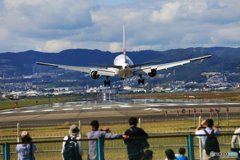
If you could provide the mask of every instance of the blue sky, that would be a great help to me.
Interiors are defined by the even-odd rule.
[[[182,1],[173,0],[78,0],[0,0],[0,53],[9,52],[17,52],[29,50],[33,50],[45,52],[59,52],[66,49],[84,48],[87,49],[97,49],[105,51],[118,52],[122,51],[122,27],[125,26],[126,34],[126,51],[134,51],[150,49],[161,51],[164,47],[164,50],[179,48],[194,47],[192,46],[200,47],[202,42],[204,47],[224,46],[233,47],[239,47],[240,43],[240,0],[180,0]]]

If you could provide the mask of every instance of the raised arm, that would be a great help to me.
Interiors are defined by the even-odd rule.
[[[204,120],[200,123],[202,124],[200,125],[196,128],[195,133],[202,128],[203,124],[204,126],[206,122],[206,120]]]

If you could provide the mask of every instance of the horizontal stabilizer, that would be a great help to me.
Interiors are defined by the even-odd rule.
[[[133,68],[141,66],[150,64],[160,62],[162,61],[155,61],[153,62],[149,62],[140,64],[132,65],[128,66],[131,68]]]
[[[121,66],[110,65],[102,64],[98,64],[88,63],[91,65],[95,65],[100,66],[109,67],[121,69],[123,67]]]

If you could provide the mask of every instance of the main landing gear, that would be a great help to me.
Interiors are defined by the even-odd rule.
[[[106,76],[106,78],[107,80],[104,80],[104,86],[105,86],[109,85],[110,87],[111,82],[110,84],[110,80],[109,79],[108,81],[109,76]]]
[[[142,79],[142,75],[139,75],[140,79],[138,79],[138,83],[140,86],[141,82],[144,86],[144,79]]]

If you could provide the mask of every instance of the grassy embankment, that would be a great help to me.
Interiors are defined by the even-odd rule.
[[[77,98],[77,96],[68,97],[67,95],[66,97],[60,96],[62,97],[46,98],[30,98],[32,99],[27,98],[19,100],[8,100],[0,101],[0,110],[7,109],[17,108],[22,107],[36,105],[52,103],[54,103],[66,101],[68,100]],[[17,103],[17,106],[14,104]]]
[[[142,127],[147,133],[154,132],[178,131],[182,131],[191,130],[194,134],[194,129],[190,129],[195,124],[191,119],[186,121],[159,122],[142,123]],[[154,158],[160,159],[164,159],[164,151],[169,148],[173,149],[177,154],[179,147],[168,146],[171,145],[186,145],[186,137],[163,137],[161,138],[149,138],[148,141],[154,148],[150,148],[154,153]],[[21,131],[25,130],[29,131],[32,137],[49,136],[64,136],[68,134],[69,125],[72,125],[68,123],[60,126],[50,127],[28,128],[21,128]],[[39,151],[48,150],[56,150],[56,152],[35,153],[36,159],[61,159],[61,155],[60,151],[62,147],[62,142],[52,142],[50,143],[35,143]],[[105,159],[111,159],[115,157],[114,159],[127,159],[127,150],[123,147],[126,147],[122,140],[106,140],[105,143],[105,148],[122,147],[122,149],[105,149]],[[109,125],[103,125],[99,127],[103,128],[106,127],[110,127],[112,133],[119,133],[123,134],[129,127],[128,124],[111,124]],[[231,129],[239,127],[240,120],[236,119],[230,119],[230,127],[226,127],[226,120],[222,120],[220,124],[221,128],[227,129]],[[5,136],[16,137],[16,129],[0,129],[0,136]],[[219,143],[222,144],[230,143],[232,136],[221,136],[219,139]],[[87,158],[88,141],[84,141],[82,144],[84,151],[84,155],[83,159]],[[85,135],[91,130],[89,125],[82,125],[82,134]],[[164,133],[160,134],[150,134],[150,136],[162,136],[179,135],[183,135],[183,133],[177,133],[169,134]],[[229,146],[221,146],[221,152],[229,152]],[[195,158],[200,156],[198,152],[199,151],[198,147],[194,147],[195,151]],[[50,139],[34,139],[34,141],[46,141],[44,140],[50,141]],[[10,147],[13,153],[15,149],[15,144]],[[194,137],[194,144],[198,144],[198,139]],[[53,140],[62,140],[62,138],[54,138]],[[12,158],[16,157],[16,154],[12,154]],[[186,136],[191,133],[185,133]],[[83,139],[87,139],[84,135]],[[16,141],[7,141],[10,142],[17,142]],[[233,133],[232,131],[228,133]]]
[[[240,92],[208,92],[210,93],[204,92],[191,92],[189,93],[157,93],[139,94],[132,94],[124,95],[125,97],[138,98],[145,98],[162,99],[198,99],[219,99],[231,101],[240,101]]]

